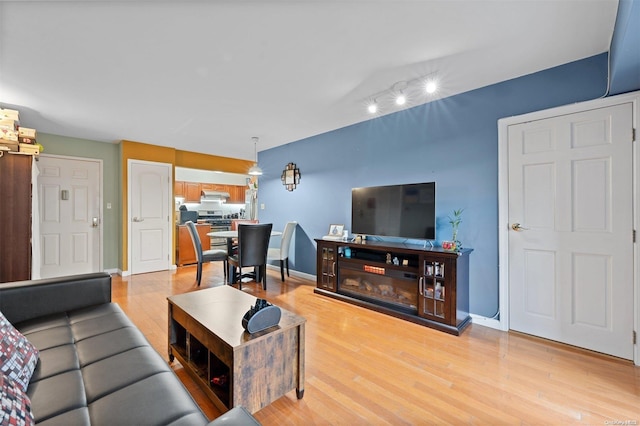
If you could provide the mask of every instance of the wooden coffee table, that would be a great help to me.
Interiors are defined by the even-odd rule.
[[[168,297],[169,357],[170,363],[176,358],[221,411],[225,411],[239,405],[254,413],[295,388],[298,399],[302,399],[304,392],[304,363],[305,319],[281,308],[282,316],[278,325],[251,335],[242,328],[242,319],[247,310],[254,304],[257,298],[229,286],[221,286]]]

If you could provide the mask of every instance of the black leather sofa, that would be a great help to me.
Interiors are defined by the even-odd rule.
[[[36,423],[44,425],[147,425],[259,425],[257,421],[242,407],[236,407],[210,423],[168,364],[153,348],[117,304],[111,302],[111,278],[106,272],[57,278],[0,284],[0,311],[39,351],[39,360],[27,390]]]

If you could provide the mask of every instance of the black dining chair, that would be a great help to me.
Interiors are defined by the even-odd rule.
[[[202,264],[205,262],[222,261],[223,263],[225,282],[227,281],[227,254],[226,250],[218,249],[203,250],[200,238],[195,225],[191,220],[184,223],[186,225],[192,240],[197,261],[197,273],[196,277],[197,285],[200,287],[202,275]]]
[[[262,279],[263,289],[266,290],[266,274],[267,254],[273,223],[265,224],[242,224],[238,225],[238,244],[237,253],[230,255],[228,258],[229,265],[234,267],[234,276],[231,282],[237,282],[240,290],[242,287],[242,279],[248,277],[253,279],[258,282]],[[254,267],[254,272],[243,274],[242,269],[247,267]],[[235,268],[238,268],[237,274]]]

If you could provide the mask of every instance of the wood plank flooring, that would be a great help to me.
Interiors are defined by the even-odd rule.
[[[243,290],[306,318],[306,377],[304,398],[298,401],[294,390],[253,415],[264,425],[387,425],[472,424],[476,425],[623,424],[640,424],[640,370],[630,362],[515,333],[507,333],[472,324],[458,337],[312,293],[315,283],[291,276],[282,284],[277,270],[269,270],[266,291],[257,283],[243,284]],[[161,272],[113,278],[113,300],[123,308],[161,355],[167,359],[167,296],[197,290],[195,283],[196,266],[186,266],[172,272]],[[172,367],[208,417],[212,419],[221,415],[176,361]],[[222,265],[217,262],[204,266],[201,289],[223,285]]]

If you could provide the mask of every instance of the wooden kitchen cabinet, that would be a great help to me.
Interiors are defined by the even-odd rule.
[[[2,218],[0,222],[0,268],[0,282],[6,282],[26,280],[31,279],[31,183],[32,155],[6,154],[0,157],[0,198],[4,206]]]
[[[203,183],[180,181],[175,181],[174,190],[174,197],[183,197],[185,202],[201,202],[201,191],[216,191],[229,193],[229,198],[226,203],[235,204],[245,204],[245,191],[246,187],[243,185],[230,185],[211,183]]]
[[[197,263],[196,256],[191,238],[188,229],[186,225],[178,225],[177,227],[178,239],[176,251],[176,264],[179,266],[190,264]],[[210,247],[210,238],[207,233],[211,232],[211,226],[208,224],[196,224],[196,228],[201,241],[203,250],[208,250]]]
[[[201,184],[196,182],[185,182],[184,184],[185,202],[200,202],[201,198]]]
[[[175,181],[174,186],[174,197],[185,197],[185,193],[184,186],[185,182],[181,181]]]
[[[229,192],[230,196],[228,203],[235,204],[245,204],[245,186],[232,185],[228,185],[226,191]]]

